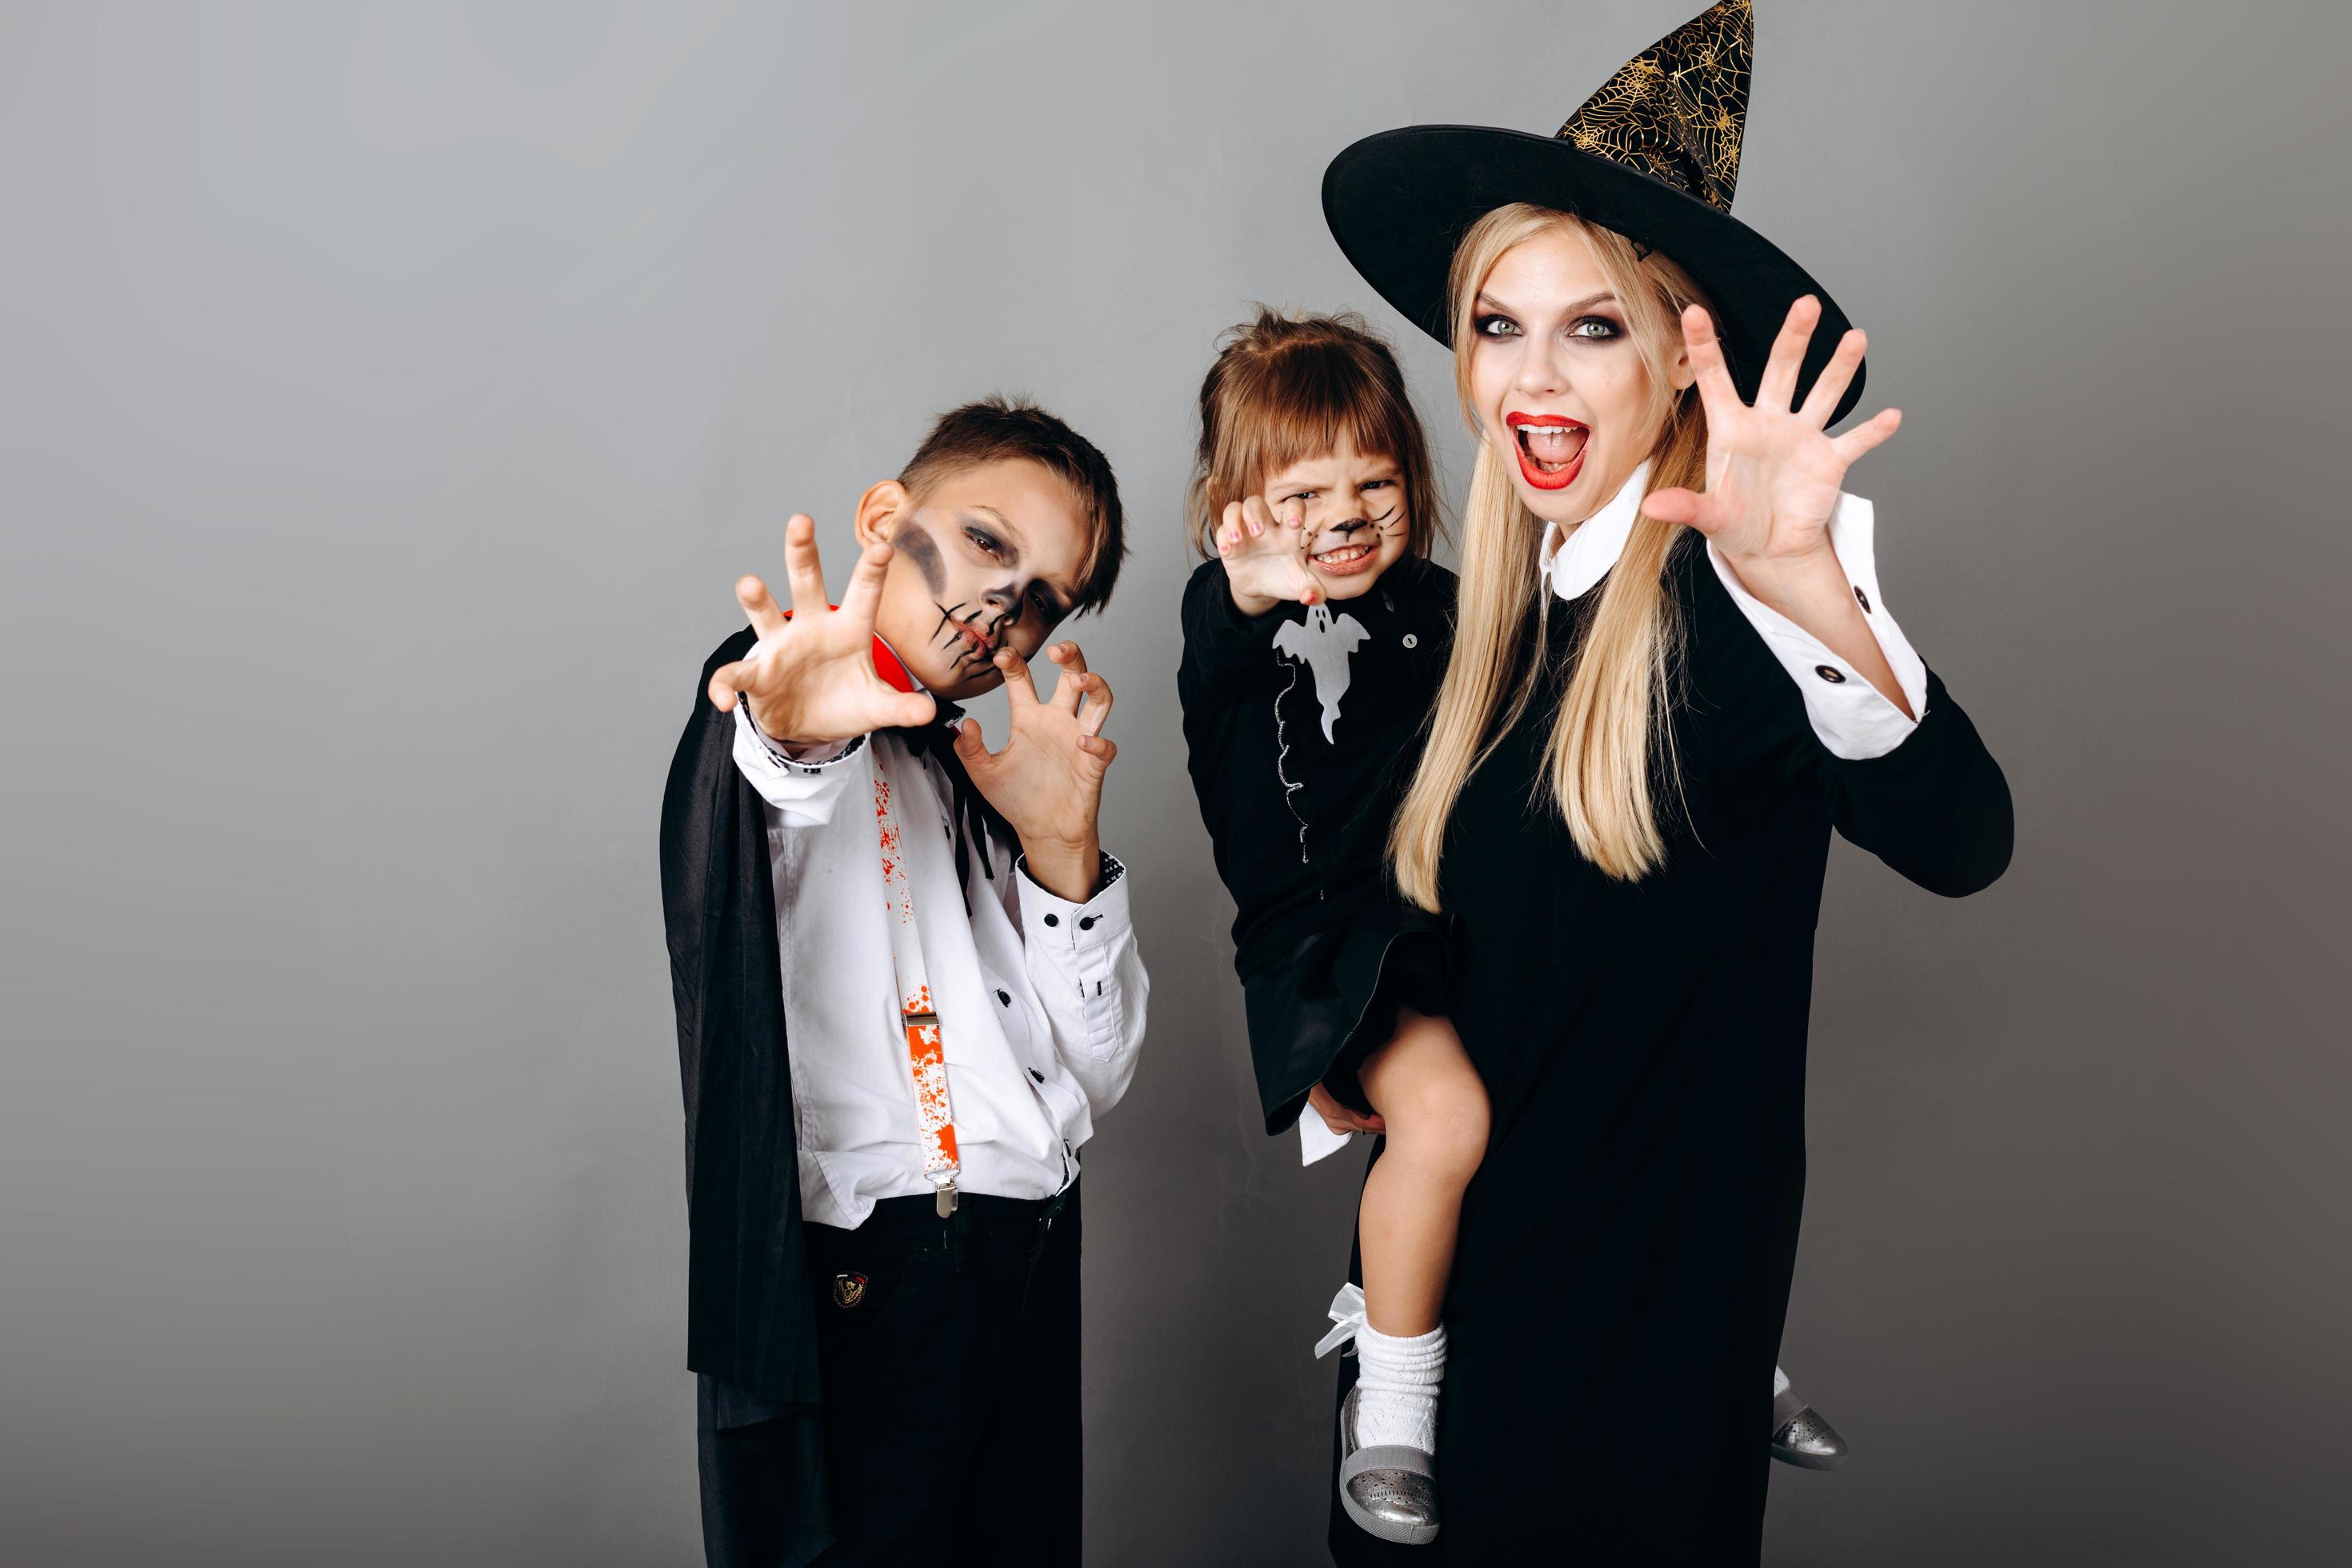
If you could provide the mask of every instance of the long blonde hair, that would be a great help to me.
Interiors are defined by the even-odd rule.
[[[1520,501],[1502,460],[1479,429],[1468,377],[1478,289],[1506,251],[1549,230],[1572,232],[1585,242],[1626,312],[1631,336],[1649,374],[1657,426],[1645,490],[1705,484],[1706,426],[1695,391],[1675,392],[1668,374],[1679,345],[1680,310],[1704,298],[1684,269],[1656,252],[1641,252],[1624,236],[1564,213],[1517,203],[1490,211],[1468,230],[1456,249],[1450,276],[1457,393],[1479,445],[1465,513],[1455,640],[1423,753],[1392,828],[1390,849],[1401,891],[1423,909],[1437,909],[1439,868],[1447,825],[1468,777],[1522,715],[1541,681],[1543,659],[1517,658],[1528,614],[1548,615],[1550,592],[1538,592],[1538,521]],[[1637,880],[1664,863],[1654,786],[1680,787],[1670,728],[1671,674],[1680,657],[1682,621],[1663,577],[1680,529],[1642,512],[1593,605],[1549,737],[1549,791],[1580,852],[1611,879]]]

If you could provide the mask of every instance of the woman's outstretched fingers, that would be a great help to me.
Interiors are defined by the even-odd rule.
[[[1841,339],[1839,345],[1807,395],[1800,414],[1817,428],[1824,428],[1864,356],[1868,341],[1861,329],[1850,329]]]
[[[1834,438],[1832,444],[1839,456],[1849,465],[1892,437],[1900,426],[1902,416],[1900,409],[1889,408],[1882,411],[1868,421]]]
[[[807,514],[795,514],[788,521],[785,536],[785,559],[789,591],[794,611],[803,615],[823,615],[829,606],[814,536],[814,522]]]
[[[757,638],[764,639],[780,632],[788,622],[763,580],[754,575],[747,575],[738,581],[734,592]]]
[[[1076,742],[1079,750],[1095,758],[1103,768],[1107,768],[1115,759],[1118,749],[1115,742],[1097,734],[1082,733]]]
[[[1772,344],[1759,385],[1756,406],[1777,411],[1789,410],[1795,403],[1795,389],[1801,364],[1822,312],[1819,299],[1810,294],[1799,298],[1791,305]]]
[[[1702,398],[1711,414],[1719,407],[1727,412],[1741,403],[1711,319],[1704,308],[1695,304],[1686,308],[1682,318],[1685,346]]]

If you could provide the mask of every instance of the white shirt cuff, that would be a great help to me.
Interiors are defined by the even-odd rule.
[[[747,703],[740,702],[734,710],[736,727],[730,753],[740,772],[767,803],[786,813],[789,820],[811,824],[829,822],[835,798],[843,792],[851,773],[839,765],[863,752],[866,736],[807,750],[796,755],[760,730],[751,718]]]
[[[1877,690],[1862,674],[1809,633],[1749,593],[1711,542],[1706,552],[1721,584],[1801,690],[1813,731],[1826,750],[1843,760],[1863,760],[1886,755],[1907,739],[1919,721]],[[1864,618],[1904,692],[1913,714],[1924,719],[1927,700],[1926,667],[1883,602],[1874,566],[1873,505],[1863,499],[1843,493],[1827,528],[1830,542]]]
[[[1100,858],[1100,880],[1091,899],[1076,904],[1046,890],[1028,875],[1025,855],[1016,861],[1014,881],[1020,906],[1023,939],[1034,978],[1041,964],[1052,980],[1052,985],[1040,984],[1040,996],[1055,1023],[1058,1039],[1082,1040],[1086,1054],[1097,1061],[1112,1059],[1119,1051],[1125,1033],[1126,1002],[1121,976],[1135,944],[1129,918],[1129,880],[1123,864],[1105,852]],[[1065,1006],[1061,998],[1076,1000],[1075,1011]]]
[[[1077,951],[1087,946],[1104,947],[1129,930],[1128,873],[1123,862],[1102,851],[1098,883],[1091,899],[1078,905],[1047,891],[1029,875],[1025,854],[1015,861],[1024,944]]]

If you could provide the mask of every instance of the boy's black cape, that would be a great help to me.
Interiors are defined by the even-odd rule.
[[[690,1369],[790,1409],[783,1420],[799,1430],[781,1434],[772,1501],[782,1516],[817,1522],[824,1515],[814,1303],[803,1250],[792,1094],[770,858],[761,799],[732,762],[734,719],[706,701],[703,689],[718,667],[741,658],[755,638],[748,627],[720,646],[707,663],[664,792],[660,835],[662,886],[683,1087],[690,1245],[688,1363]]]

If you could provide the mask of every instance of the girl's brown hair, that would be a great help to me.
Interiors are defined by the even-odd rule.
[[[1355,314],[1288,316],[1260,307],[1255,319],[1227,331],[1200,393],[1201,430],[1187,508],[1191,542],[1204,556],[1214,555],[1214,532],[1226,505],[1259,492],[1270,476],[1350,443],[1360,455],[1385,457],[1397,467],[1406,508],[1409,554],[1424,559],[1444,528],[1426,439],[1391,349]]]

